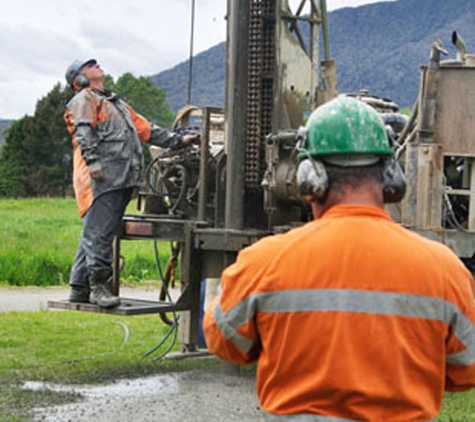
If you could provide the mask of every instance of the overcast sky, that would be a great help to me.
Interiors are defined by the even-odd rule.
[[[50,91],[57,82],[64,83],[64,74],[67,67],[74,59],[96,58],[107,73],[115,78],[129,71],[138,76],[146,76],[158,73],[188,59],[190,52],[191,22],[191,0],[82,0],[73,2],[69,0],[0,0],[0,118],[18,119],[26,114],[33,115],[36,102]],[[195,0],[195,16],[193,53],[197,54],[225,40],[226,32],[225,17],[227,0]],[[382,0],[327,0],[328,10],[377,2]],[[291,6],[298,1],[290,0]]]

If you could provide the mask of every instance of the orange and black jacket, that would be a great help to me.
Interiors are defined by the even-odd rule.
[[[471,275],[456,256],[445,246],[417,235],[393,222],[384,210],[372,207],[344,205],[331,208],[319,219],[286,233],[265,238],[240,252],[236,261],[222,273],[220,294],[206,310],[203,323],[206,341],[210,351],[224,359],[237,364],[245,364],[257,361],[257,390],[260,402],[270,421],[300,420],[288,415],[299,415],[306,421],[350,422],[357,421],[385,422],[430,421],[438,416],[444,391],[461,391],[475,387],[475,310]]]
[[[68,104],[64,116],[68,130],[72,136],[74,173],[73,183],[80,215],[84,215],[92,204],[94,198],[106,192],[117,189],[140,186],[143,167],[143,156],[141,143],[145,142],[162,147],[179,148],[182,144],[182,136],[154,125],[137,113],[126,103],[112,93],[107,93],[92,89],[86,88],[79,91]],[[92,180],[89,173],[89,166],[100,166],[103,176],[103,180]]]

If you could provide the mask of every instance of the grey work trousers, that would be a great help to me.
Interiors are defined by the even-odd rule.
[[[113,256],[113,243],[114,237],[120,227],[125,210],[131,198],[133,188],[127,188],[107,192],[94,199],[93,203],[90,208],[83,217],[83,230],[71,271],[69,285],[81,286],[85,287],[89,286],[89,278],[92,277],[101,279],[111,274],[111,267]]]

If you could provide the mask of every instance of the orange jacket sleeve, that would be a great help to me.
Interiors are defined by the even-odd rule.
[[[248,364],[258,360],[261,349],[261,345],[257,329],[255,317],[257,313],[257,301],[260,295],[264,294],[259,284],[265,268],[265,260],[272,256],[273,236],[261,240],[259,249],[253,245],[241,250],[235,263],[224,270],[221,280],[220,293],[209,306],[205,313],[203,321],[203,330],[209,350],[221,358],[236,364]],[[256,254],[260,255],[260,258],[256,258]],[[263,243],[267,247],[262,247]]]
[[[129,111],[138,135],[141,142],[147,142],[150,140],[152,124],[144,117],[137,113],[132,107],[128,106]]]

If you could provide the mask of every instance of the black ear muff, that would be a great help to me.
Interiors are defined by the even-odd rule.
[[[383,161],[381,173],[382,177],[383,193],[384,203],[396,203],[402,200],[406,191],[406,182],[404,173],[398,161],[394,159],[387,159]]]
[[[89,81],[87,77],[82,73],[79,73],[76,78],[75,81],[75,83],[78,87],[83,88],[89,86]]]
[[[324,164],[320,161],[311,158],[307,158],[300,162],[297,172],[297,184],[300,195],[304,197],[313,197],[317,199],[324,197],[328,188],[328,176]]]

